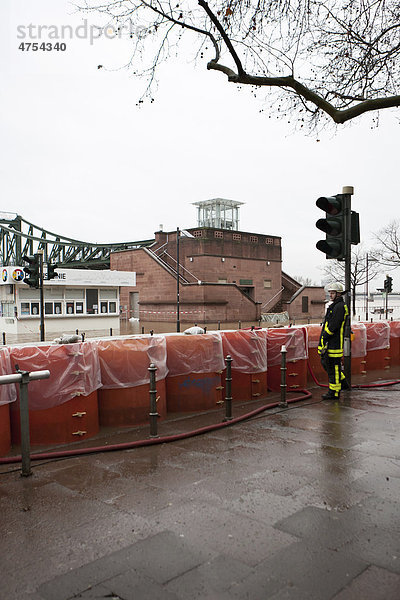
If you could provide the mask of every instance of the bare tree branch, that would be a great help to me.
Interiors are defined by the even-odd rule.
[[[97,12],[120,24],[130,22],[138,39],[134,46],[135,74],[148,77],[149,85],[153,84],[158,66],[169,55],[154,48],[154,38],[160,35],[163,48],[169,47],[202,59],[210,43],[214,49],[214,57],[207,62],[207,69],[222,72],[232,84],[250,86],[259,93],[261,89],[275,93],[273,98],[279,102],[280,115],[291,112],[307,114],[310,122],[316,124],[324,115],[337,124],[342,124],[362,115],[400,106],[400,2],[396,0],[316,0],[200,0],[176,0],[176,5],[167,0],[93,0],[80,8],[88,12]],[[145,64],[152,52],[154,57],[149,67],[137,68],[137,64]],[[183,33],[192,37],[188,46],[183,40]]]

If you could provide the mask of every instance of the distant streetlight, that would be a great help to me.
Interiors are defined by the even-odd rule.
[[[369,275],[368,270],[369,266],[369,262],[380,262],[376,260],[378,259],[369,258],[369,256],[367,252],[366,255],[366,299],[365,303],[366,321],[368,322],[369,315],[368,310],[368,303],[369,299],[368,297],[369,291],[368,287],[369,279]]]

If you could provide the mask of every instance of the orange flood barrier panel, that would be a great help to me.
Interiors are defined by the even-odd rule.
[[[29,418],[30,441],[32,445],[64,443],[68,443],[92,437],[99,431],[97,390],[86,396],[76,397],[60,405],[46,409],[30,411]],[[20,421],[19,400],[11,408],[11,427],[13,444],[19,444],[21,440],[20,431]]]
[[[246,330],[224,331],[217,332],[221,335],[224,359],[229,354],[232,359],[232,396],[233,400],[250,400],[265,396],[268,390],[267,385],[267,352],[266,329],[262,330]],[[224,385],[223,396],[225,399],[226,394],[224,378],[223,385]]]
[[[286,359],[286,368],[287,366],[286,379],[287,391],[293,391],[305,388],[307,383],[307,363],[308,355],[307,332],[304,328],[290,327],[286,328],[271,328],[267,330],[267,347],[268,369],[268,386],[271,391],[280,391],[281,379],[281,349],[284,344],[287,350]]]
[[[222,399],[222,392],[223,388],[221,375],[225,366],[222,348],[221,336],[217,332],[197,335],[175,334],[166,334],[167,352],[167,363],[168,373],[166,381],[167,405],[167,412],[173,412],[200,411],[215,408]]]
[[[390,331],[390,347],[391,365],[396,366],[400,365],[400,321],[389,321]]]
[[[16,384],[5,384],[0,386],[0,457],[5,455],[11,450],[11,437],[10,414],[10,410],[9,405],[17,400]],[[7,347],[0,350],[0,375],[9,375],[13,373],[10,358],[9,348]]]
[[[351,326],[352,337],[351,348],[351,372],[354,374],[366,374],[367,354],[367,331],[364,323],[352,323]]]
[[[9,404],[0,405],[0,456],[4,456],[10,451],[11,447],[11,438],[10,421],[10,417]]]
[[[98,350],[101,372],[102,387],[99,391],[99,410],[100,426],[130,426],[148,423],[150,410],[150,386],[149,381],[150,375],[148,369],[151,363],[156,366],[157,411],[161,419],[166,417],[166,388],[165,379],[167,371],[166,360],[166,347],[165,336],[144,336],[140,337],[113,338],[103,339],[96,342]]]
[[[318,345],[321,332],[321,324],[309,324],[304,326],[307,332],[308,344],[308,349],[309,363],[313,373],[318,381],[322,383],[327,383],[328,380],[327,373],[323,368],[321,364],[320,356],[318,353]],[[313,382],[313,379],[310,373],[308,371],[308,381]]]
[[[380,322],[365,323],[367,334],[367,359],[366,367],[367,371],[374,370],[390,369],[390,329],[389,324],[385,321],[378,321]]]
[[[49,369],[50,379],[31,382],[28,387],[29,403],[30,438],[32,445],[55,443],[65,443],[89,438],[97,434],[99,430],[97,390],[101,386],[99,361],[96,348],[92,342],[57,345],[39,344],[35,346],[16,346],[10,348],[10,358],[14,373],[16,363],[21,370],[34,371]],[[13,443],[20,443],[20,430],[19,401],[11,404],[11,434]]]

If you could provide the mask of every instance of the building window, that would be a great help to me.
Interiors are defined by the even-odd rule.
[[[195,237],[202,237],[202,231],[200,230],[196,231],[195,231],[191,234]]]
[[[274,245],[280,246],[280,240],[279,238],[275,238],[274,243]]]
[[[258,236],[250,235],[250,242],[254,243],[258,243]]]
[[[225,278],[218,278],[218,283],[221,284],[225,284],[227,283],[227,279]]]
[[[98,309],[98,289],[87,288],[86,293],[86,310],[87,314],[98,314],[99,310]]]
[[[309,312],[309,308],[308,301],[309,300],[308,296],[303,296],[302,299],[302,311],[303,313],[307,313]]]
[[[75,306],[76,312],[76,314],[83,314],[83,302],[76,302]]]
[[[57,315],[62,314],[62,303],[60,302],[47,302],[49,301],[45,302],[45,314],[48,315]]]
[[[32,302],[31,305],[31,314],[35,316],[38,315],[39,315],[39,303],[37,302]]]
[[[214,234],[215,238],[221,238],[219,239],[223,238],[223,232],[219,231],[215,231]]]
[[[265,289],[269,289],[272,288],[272,281],[268,279],[264,279],[264,287]]]
[[[26,302],[22,302],[21,305],[21,315],[30,315],[30,303]]]
[[[236,241],[240,241],[242,236],[240,235],[242,234],[234,233],[233,234],[233,240]]]
[[[117,305],[115,301],[110,302],[106,301],[101,301],[100,304],[100,308],[101,314],[114,313],[118,312],[117,311],[116,307]]]
[[[113,288],[106,288],[104,289],[100,289],[100,299],[103,300],[109,300],[116,299],[117,297],[117,290]]]
[[[70,301],[66,302],[66,313],[69,314],[74,314],[75,310],[75,306],[73,301]]]
[[[45,314],[48,315],[52,315],[54,311],[54,307],[52,302],[45,302]]]
[[[266,245],[267,244],[273,245],[274,241],[273,242],[273,238],[266,238],[265,241]]]

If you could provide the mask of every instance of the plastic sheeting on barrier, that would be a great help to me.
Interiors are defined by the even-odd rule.
[[[165,335],[167,347],[167,360],[168,376],[187,375],[193,373],[205,373],[222,371],[225,367],[222,345],[222,339],[218,332],[199,335],[190,336],[183,334],[169,334]]]
[[[0,386],[0,406],[16,401],[17,397],[16,384],[4,384]],[[0,375],[6,375],[15,374],[15,369],[12,368],[10,357],[10,352],[8,347],[0,349]]]
[[[353,338],[351,344],[351,357],[358,358],[365,357],[367,352],[367,329],[364,323],[361,322],[357,323],[351,323],[351,330],[353,334]]]
[[[224,358],[228,355],[232,357],[232,387],[231,392],[233,400],[249,401],[266,395],[268,391],[267,382],[267,354],[266,329],[246,329],[240,330],[219,331],[222,340]],[[224,386],[223,395],[225,398],[226,394],[225,381],[223,377],[222,385]]]
[[[392,365],[400,365],[400,321],[389,321],[390,331],[390,353],[391,357]]]
[[[321,324],[308,324],[303,326],[306,329],[307,333],[308,344],[308,348],[317,348],[318,346],[319,340],[321,333],[322,328]]]
[[[50,379],[31,382],[29,386],[29,410],[41,410],[51,408],[62,404],[77,396],[88,396],[101,386],[100,367],[97,348],[92,341],[60,345],[31,345],[10,347],[10,356],[12,368],[12,372],[15,372],[15,365],[18,364],[21,370],[32,371],[49,369],[50,373]]]
[[[367,332],[367,352],[370,351],[386,349],[390,346],[390,328],[388,323],[384,321],[378,321],[380,322],[366,323],[365,324]]]
[[[308,359],[308,354],[307,339],[304,334],[303,328],[298,328],[293,327],[289,328],[269,329],[267,331],[267,349],[268,365],[269,367],[279,365],[281,364],[281,349],[284,344],[286,348],[287,353],[286,358],[287,362],[291,361],[304,360]]]
[[[112,389],[132,387],[149,384],[149,373],[148,368],[152,362],[157,368],[156,375],[157,380],[165,379],[167,372],[166,336],[145,336],[147,337],[108,338],[94,341],[98,352],[101,374],[102,389]]]
[[[266,339],[259,331],[245,330],[234,330],[230,331],[222,331],[218,332],[222,340],[223,357],[230,355],[232,359],[232,369],[246,374],[253,374],[267,371],[267,348]]]
[[[391,321],[389,322],[390,332],[390,337],[393,338],[400,338],[400,321]]]

